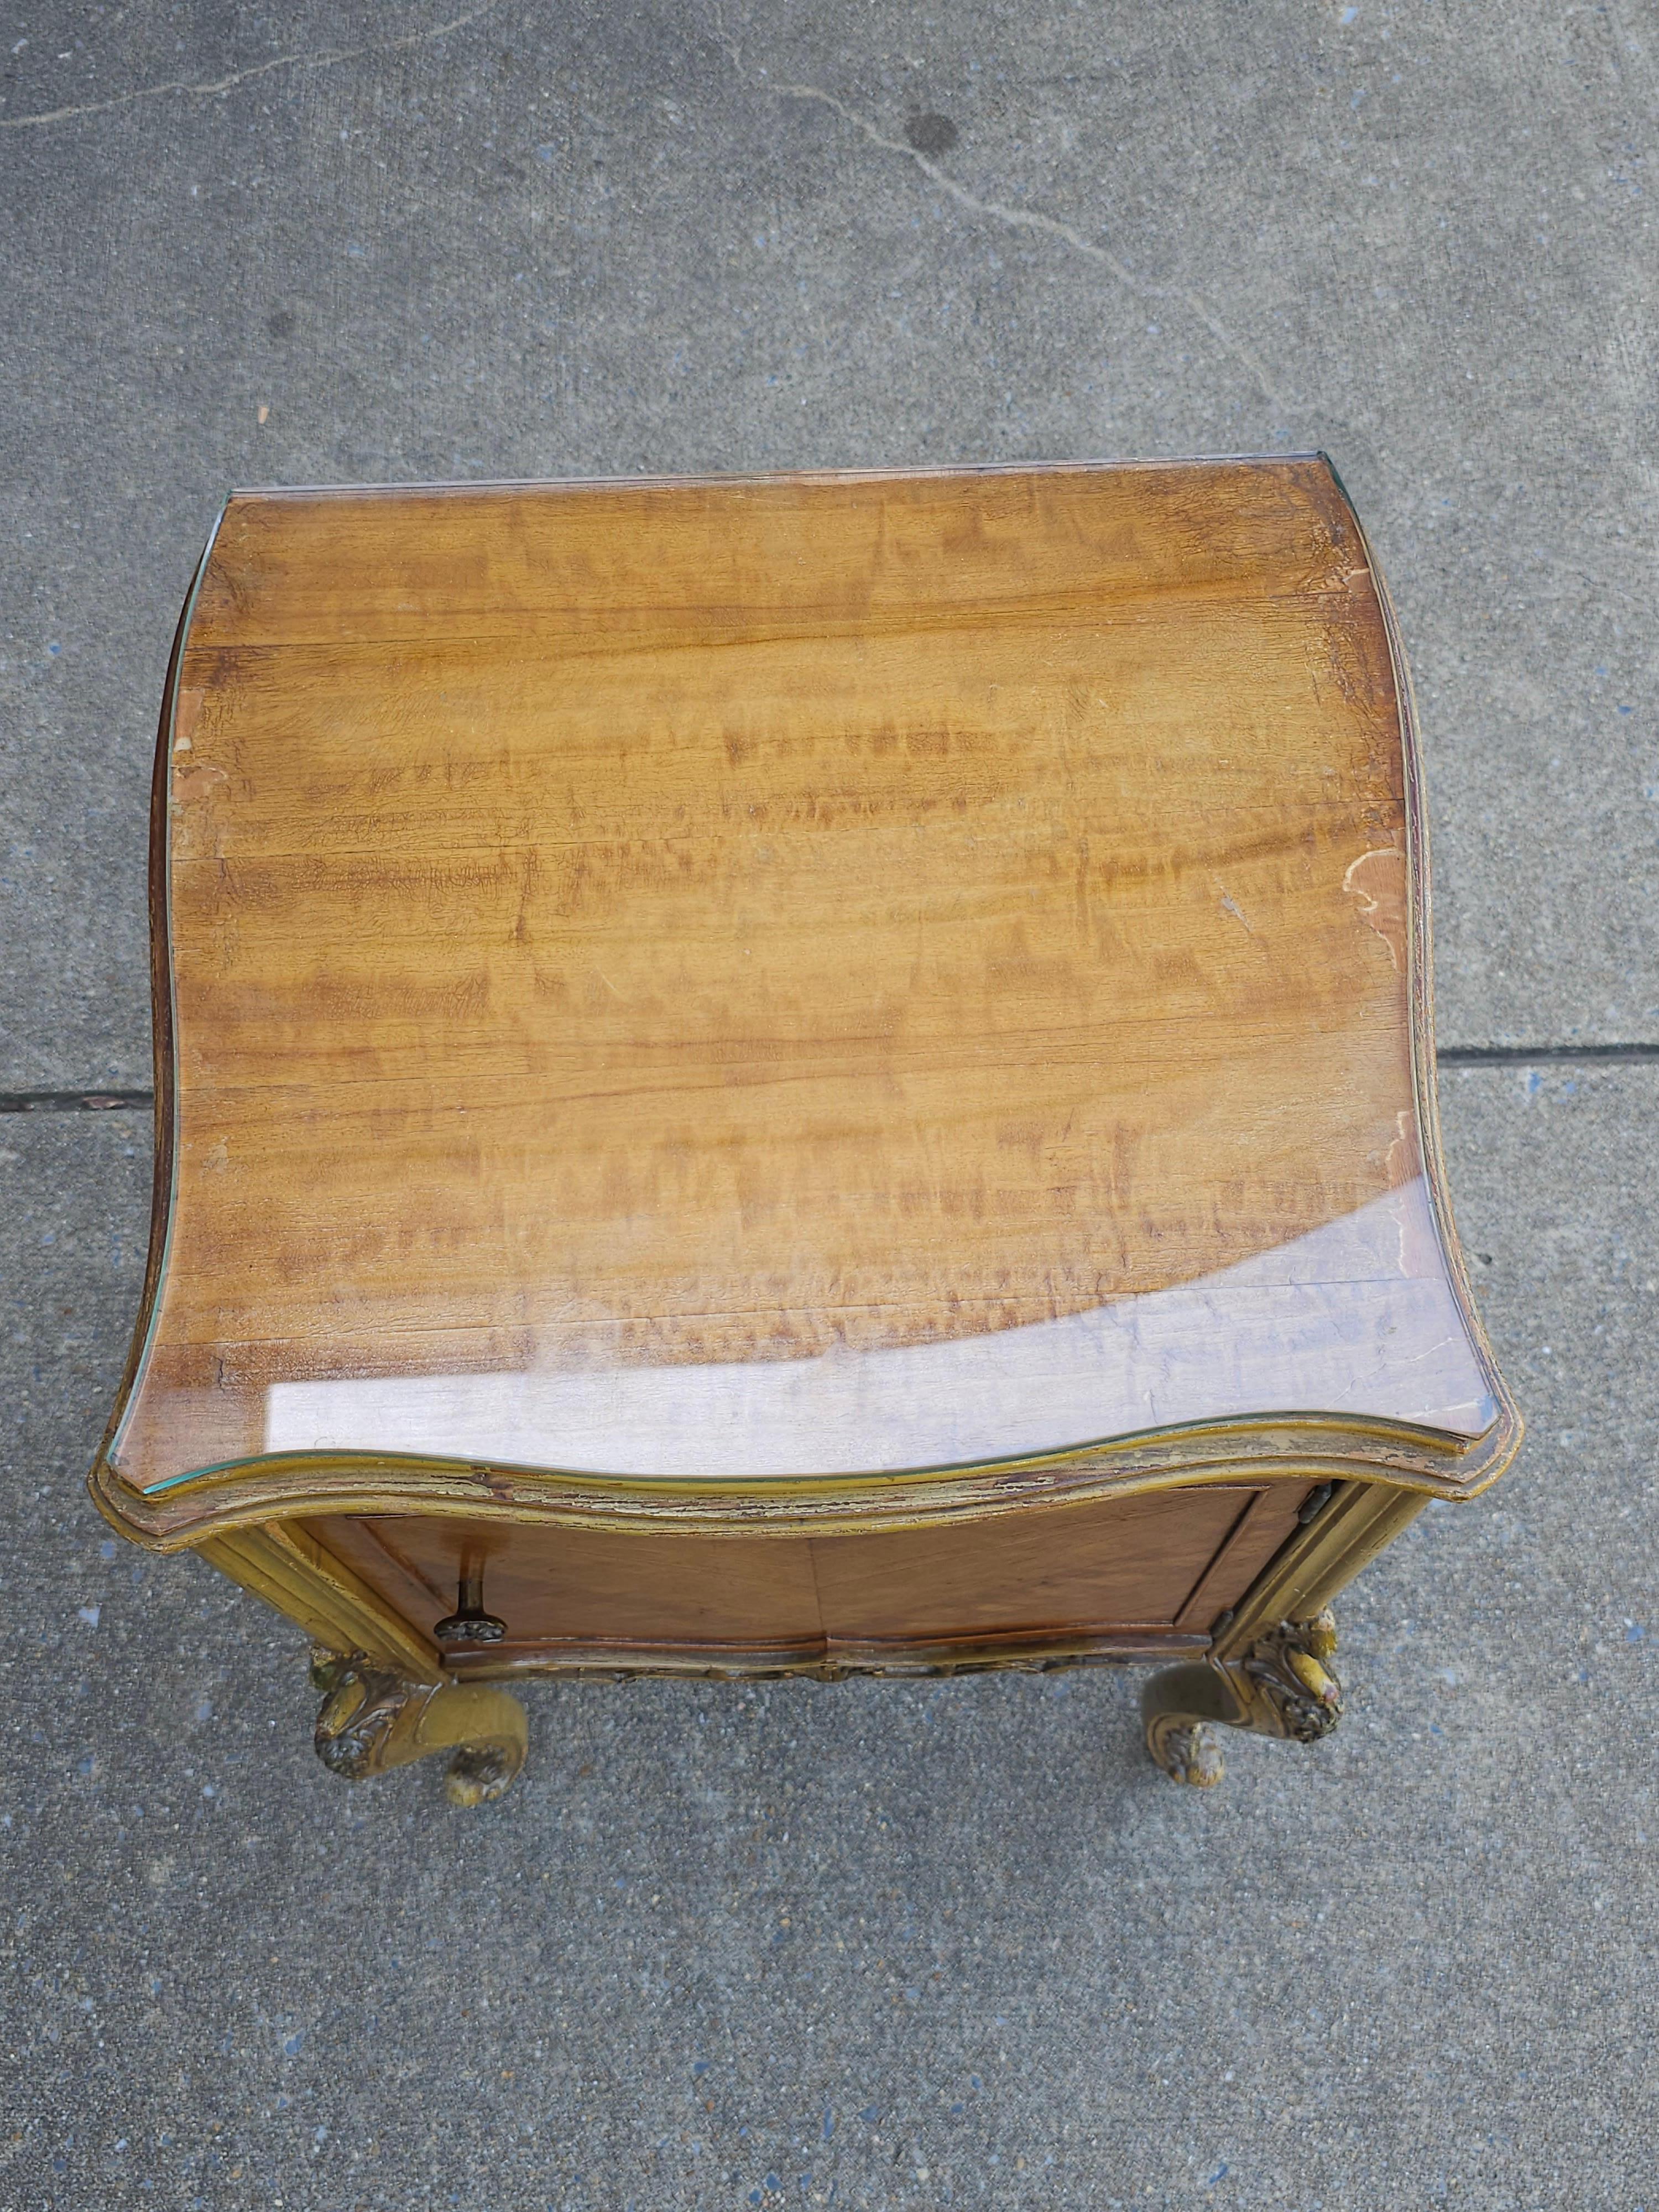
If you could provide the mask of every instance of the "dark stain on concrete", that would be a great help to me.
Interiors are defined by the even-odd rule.
[[[914,111],[905,125],[905,139],[913,149],[930,157],[935,157],[947,151],[957,143],[960,134],[957,126],[948,116],[934,112]]]

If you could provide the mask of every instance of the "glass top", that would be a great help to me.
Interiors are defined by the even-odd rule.
[[[210,546],[185,636],[169,725],[166,869],[176,1069],[173,1202],[146,1354],[112,1458],[142,1488],[266,1453],[368,1451],[664,1479],[854,1475],[1029,1457],[1168,1425],[1281,1413],[1372,1416],[1476,1436],[1498,1412],[1441,1249],[1413,1099],[1406,745],[1381,605],[1350,510],[1324,463],[1304,461],[236,497]]]

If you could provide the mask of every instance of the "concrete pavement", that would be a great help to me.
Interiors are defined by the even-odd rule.
[[[1651,2204],[1656,1569],[1653,1178],[1659,1063],[1596,1059],[1609,1044],[1659,1047],[1653,532],[1656,35],[1640,9],[1295,4],[822,6],[74,8],[50,0],[0,25],[5,374],[0,380],[1,1091],[29,1096],[149,1083],[143,882],[148,758],[172,623],[227,485],[1327,447],[1345,474],[1393,586],[1419,684],[1433,803],[1442,1045],[1540,1049],[1446,1073],[1452,1184],[1493,1336],[1532,1425],[1521,1466],[1484,1502],[1431,1510],[1352,1593],[1341,1614],[1352,1717],[1316,1751],[1241,1741],[1220,1793],[1181,1794],[1143,1764],[1128,1674],[902,1685],[538,1687],[526,1782],[492,1813],[453,1817],[422,1771],[350,1793],[314,1764],[298,1638],[192,1561],[152,1561],[110,1540],[80,1488],[125,1353],[149,1211],[144,1115],[34,1111],[3,1116],[6,2029],[0,2206],[617,2208],[847,2205],[1618,2208]]]

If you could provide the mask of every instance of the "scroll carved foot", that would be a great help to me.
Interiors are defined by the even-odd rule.
[[[329,1771],[351,1782],[365,1779],[437,1751],[453,1752],[446,1781],[447,1796],[457,1806],[473,1806],[503,1796],[523,1766],[527,1746],[527,1723],[523,1708],[509,1692],[494,1685],[466,1683],[414,1684],[361,1656],[320,1653],[313,1659],[312,1680],[325,1694],[314,1730],[317,1754]]]
[[[1334,1654],[1337,1639],[1334,1622],[1328,1610],[1305,1622],[1281,1624],[1254,1645],[1241,1663],[1253,1691],[1253,1705],[1263,1717],[1249,1723],[1258,1731],[1309,1744],[1319,1740],[1334,1729],[1342,1713],[1340,1685],[1325,1663]]]
[[[1165,1669],[1146,1686],[1142,1703],[1148,1748],[1155,1762],[1175,1780],[1201,1787],[1214,1786],[1225,1771],[1220,1747],[1209,1724],[1216,1723],[1266,1735],[1311,1744],[1330,1732],[1342,1713],[1340,1686],[1327,1664],[1337,1643],[1334,1623],[1327,1611],[1305,1622],[1282,1622],[1241,1652]]]

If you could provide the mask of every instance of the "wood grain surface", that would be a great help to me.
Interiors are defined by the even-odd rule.
[[[185,636],[170,744],[167,873],[178,1118],[166,1262],[146,1358],[114,1458],[142,1486],[264,1449],[268,1392],[294,1382],[733,1366],[978,1339],[1195,1281],[1358,1212],[1419,1172],[1408,1036],[1401,717],[1380,599],[1346,501],[1322,460],[398,492],[238,495],[222,517]]]

